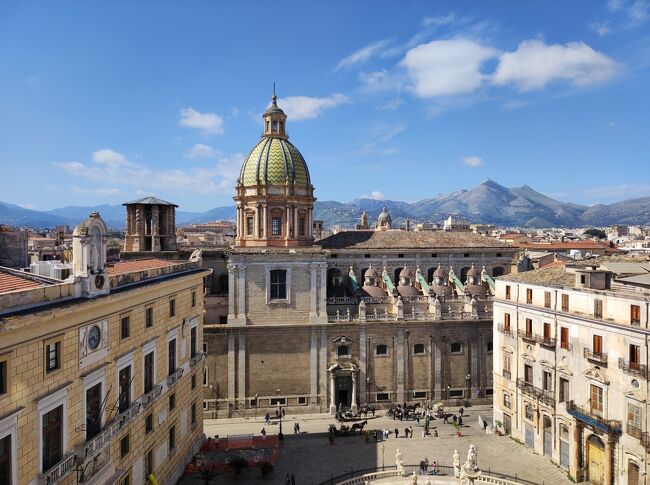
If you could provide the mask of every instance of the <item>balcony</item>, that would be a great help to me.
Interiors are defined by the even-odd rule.
[[[538,339],[538,338],[535,334],[531,332],[527,332],[523,330],[518,330],[517,334],[519,338],[530,343],[537,343]]]
[[[541,337],[539,340],[539,345],[551,350],[555,350],[557,344],[557,340],[553,338],[547,337]]]
[[[643,435],[643,433],[641,429],[627,422],[626,427],[626,433],[631,436],[639,440],[641,440]]]
[[[130,405],[125,411],[118,415],[116,419],[119,423],[120,429],[121,429],[129,422],[139,414],[141,406],[141,402],[136,401]]]
[[[190,368],[194,367],[203,359],[204,355],[202,352],[198,352],[192,357],[191,357],[189,362]]]
[[[517,379],[517,386],[522,392],[530,397],[538,400],[544,404],[551,407],[555,407],[555,396],[553,391],[541,389],[527,382],[522,378]]]
[[[498,327],[498,331],[503,334],[512,338],[516,338],[516,334],[515,333],[510,327],[506,328],[507,327],[503,324],[499,324]]]
[[[628,374],[640,377],[644,379],[648,378],[647,366],[642,364],[627,361],[622,358],[619,358],[618,363],[619,369]]]
[[[96,436],[87,441],[83,449],[83,459],[86,461],[97,454],[110,443],[113,438],[120,432],[121,428],[119,420],[114,420],[108,425]]]
[[[54,485],[58,483],[74,468],[76,461],[76,452],[71,452],[64,457],[60,462],[46,472],[40,475],[38,479],[39,485]]]
[[[591,361],[599,364],[606,365],[608,360],[607,353],[599,352],[595,352],[589,349],[584,348],[584,357]]]
[[[177,369],[167,377],[167,386],[170,387],[180,380],[183,374],[183,368],[181,367]]]
[[[162,392],[162,385],[157,385],[148,393],[142,396],[141,401],[143,407],[147,407],[157,400],[161,396]]]
[[[609,434],[621,434],[622,430],[622,422],[617,420],[611,420],[605,419],[595,411],[576,405],[574,401],[568,401],[566,405],[567,413],[588,426],[592,427]]]
[[[641,442],[642,446],[647,450],[645,451],[650,451],[650,433],[646,432],[643,432],[641,438]]]

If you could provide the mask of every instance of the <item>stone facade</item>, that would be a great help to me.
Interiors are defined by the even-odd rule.
[[[590,266],[543,269],[497,279],[494,309],[494,415],[503,430],[566,469],[575,480],[608,485],[646,483],[647,453],[650,448],[648,421],[648,311],[650,295],[647,288],[622,283],[615,272],[606,270],[602,263],[597,262]]]
[[[0,435],[6,455],[0,474],[7,484],[144,483],[148,469],[163,483],[174,483],[203,441],[201,404],[203,279],[209,272],[200,268],[199,263],[175,262],[152,259],[117,263],[113,266],[103,266],[102,224],[97,213],[74,232],[84,256],[75,258],[76,277],[72,280],[63,281],[0,270],[3,292],[0,297]]]

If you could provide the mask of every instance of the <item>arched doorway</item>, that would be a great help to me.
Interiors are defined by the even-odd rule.
[[[603,441],[597,435],[591,435],[587,441],[588,473],[588,477],[587,477],[592,485],[604,485],[604,471],[605,449]]]
[[[501,276],[505,274],[505,271],[503,267],[498,266],[498,267],[493,268],[492,273],[493,277],[496,277],[494,278]]]
[[[470,269],[470,267],[463,267],[461,270],[460,276],[460,280],[463,285],[466,283],[467,278],[467,274]]]
[[[433,274],[437,268],[438,267],[432,267],[427,270],[427,282],[430,283],[432,282],[433,278]]]
[[[634,461],[630,459],[628,462],[628,478],[627,485],[640,485],[640,469],[638,464]]]
[[[345,292],[344,288],[342,284],[342,277],[340,269],[336,268],[330,268],[327,272],[327,298],[344,296]]]
[[[394,284],[396,287],[399,283],[399,275],[403,268],[404,267],[397,267],[394,271],[393,285]]]
[[[544,455],[549,456],[547,457],[552,457],[553,443],[552,420],[548,416],[544,416],[543,421],[543,443]]]

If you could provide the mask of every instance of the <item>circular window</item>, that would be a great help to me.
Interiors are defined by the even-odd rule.
[[[632,385],[635,389],[639,389],[640,388],[640,384],[638,380],[636,379],[632,379],[631,383]]]

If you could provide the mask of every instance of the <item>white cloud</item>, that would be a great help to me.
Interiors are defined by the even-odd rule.
[[[625,0],[608,0],[606,5],[609,10],[613,12],[620,10],[623,6],[625,2]]]
[[[359,146],[359,151],[364,154],[383,155],[389,155],[397,153],[400,150],[394,145],[387,146],[396,136],[405,131],[406,127],[401,124],[393,124],[379,123],[367,129],[364,134],[360,137],[362,141]]]
[[[292,96],[284,98],[278,100],[278,104],[292,121],[307,119],[312,119],[317,117],[325,110],[350,102],[349,98],[342,94],[336,93],[329,96],[320,98],[316,97],[298,96]]]
[[[361,71],[359,74],[359,80],[361,84],[361,87],[364,92],[375,93],[391,91],[400,91],[402,82],[398,75],[385,69],[369,72]]]
[[[397,54],[395,50],[388,48],[392,41],[388,39],[386,39],[368,45],[354,52],[343,59],[336,66],[335,71],[339,71],[339,70],[364,63],[374,57],[386,57]]]
[[[210,146],[205,144],[197,143],[187,151],[184,155],[187,158],[191,159],[202,158],[213,159],[217,159],[222,155],[219,151]]]
[[[499,51],[490,47],[483,46],[469,39],[458,38],[449,40],[438,40],[417,46],[407,52],[400,64],[406,68],[411,79],[413,92],[419,97],[452,96],[474,92],[487,77],[480,71],[484,62],[499,55]]]
[[[605,81],[611,78],[617,71],[617,64],[612,59],[581,42],[570,43],[565,45],[547,45],[541,40],[528,40],[520,43],[516,51],[502,54],[497,68],[492,78],[493,82],[498,85],[515,84],[520,91],[528,91],[545,87],[548,83],[558,80],[566,80],[577,86],[585,86]]]
[[[23,204],[16,204],[20,207],[26,209],[31,209],[29,210],[35,209],[35,205],[30,203],[25,203]]]
[[[455,12],[451,12],[446,15],[442,15],[433,17],[425,17],[422,22],[425,27],[438,27],[448,25],[454,22],[455,18]]]
[[[403,103],[402,99],[398,98],[395,98],[387,100],[380,105],[377,108],[381,110],[395,111],[401,107]]]
[[[599,22],[596,21],[589,24],[589,28],[602,38],[612,32],[611,28],[609,26],[609,21]]]
[[[164,191],[171,194],[213,194],[232,189],[237,178],[243,159],[243,155],[237,154],[227,157],[219,157],[210,167],[185,167],[177,169],[153,169],[145,165],[128,160],[123,154],[110,149],[101,149],[92,154],[92,163],[70,162],[56,162],[52,165],[68,172],[70,176],[77,177],[104,184],[109,183],[117,187],[106,189],[93,189],[78,187],[78,190],[91,190],[100,195],[110,195],[121,193]],[[103,194],[96,191],[103,191]]]
[[[223,134],[223,117],[219,114],[207,112],[208,113],[200,113],[191,107],[180,109],[181,118],[178,125],[198,129],[204,134],[215,135],[219,135]]]
[[[363,194],[362,193],[361,198],[377,200],[385,200],[385,197],[383,193],[379,191],[375,190],[376,191],[373,191],[368,194]]]
[[[650,4],[645,0],[635,0],[629,7],[627,11],[629,17],[631,22],[631,27],[637,26],[646,22],[650,16]]]
[[[484,161],[479,157],[473,156],[468,156],[470,157],[466,157],[463,161],[464,164],[470,167],[479,167],[484,165]]]

